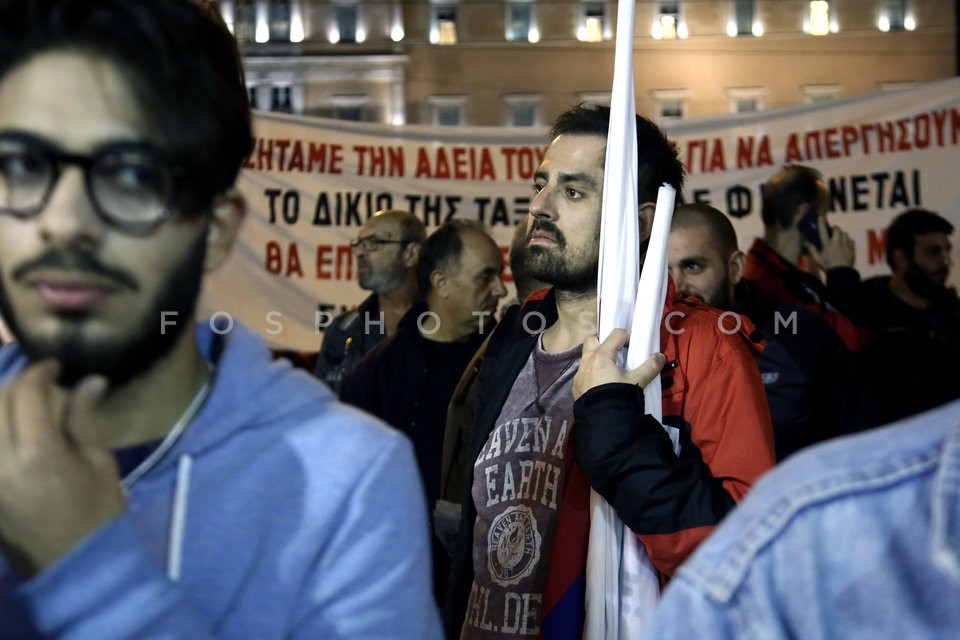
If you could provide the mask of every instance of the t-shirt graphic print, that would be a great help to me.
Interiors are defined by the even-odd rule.
[[[477,508],[473,556],[475,576],[461,638],[472,640],[500,640],[506,638],[534,638],[539,635],[542,616],[542,598],[555,528],[564,485],[564,462],[567,455],[573,408],[572,383],[580,359],[581,347],[558,353],[545,353],[538,343],[517,379],[489,437],[475,463],[472,497]]]

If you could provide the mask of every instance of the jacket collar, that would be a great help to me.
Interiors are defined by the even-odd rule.
[[[371,293],[358,305],[357,309],[360,314],[368,313],[369,314],[378,315],[379,311],[379,299],[377,293]]]
[[[760,259],[774,269],[779,271],[794,272],[794,271],[802,273],[802,271],[788,261],[763,239],[758,237],[754,239],[749,251],[749,253]]]
[[[415,302],[404,314],[398,322],[398,329],[406,330],[410,330],[417,334],[419,333],[417,324],[419,319],[422,314],[427,313],[429,309],[426,302],[422,299]]]

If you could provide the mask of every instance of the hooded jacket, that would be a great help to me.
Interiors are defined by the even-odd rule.
[[[283,361],[272,361],[263,340],[236,324],[226,333],[200,325],[197,345],[215,369],[212,391],[194,420],[166,453],[126,488],[127,508],[35,577],[24,581],[0,558],[0,635],[1,639],[52,637],[74,640],[113,638],[217,638],[266,640],[271,638],[430,639],[442,637],[429,586],[429,554],[423,499],[410,446],[403,436],[369,416],[337,402],[322,384]],[[0,351],[0,379],[8,381],[26,365],[26,358],[16,343]]]

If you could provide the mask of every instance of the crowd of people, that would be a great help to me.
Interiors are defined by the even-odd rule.
[[[312,374],[274,357],[260,337],[239,325],[227,329],[192,319],[204,274],[224,262],[242,224],[246,204],[233,185],[253,143],[249,107],[236,42],[215,11],[191,0],[0,0],[0,313],[15,339],[0,355],[0,638],[210,638],[580,639],[585,636],[591,490],[604,498],[637,539],[662,592],[642,612],[651,638],[953,638],[960,630],[960,437],[960,301],[949,283],[952,225],[933,210],[913,209],[896,216],[885,235],[890,275],[861,280],[850,235],[826,222],[831,200],[819,170],[792,164],[770,176],[762,188],[763,235],[744,253],[727,214],[705,203],[680,204],[674,213],[668,241],[668,278],[659,351],[633,371],[617,363],[628,332],[596,336],[600,226],[610,109],[585,103],[558,115],[534,179],[529,211],[517,224],[508,256],[518,297],[506,305],[503,254],[482,224],[456,218],[431,231],[410,211],[384,210],[368,218],[350,243],[366,299],[328,326]],[[661,184],[682,192],[686,170],[675,146],[654,122],[637,116],[639,241],[644,259]],[[647,412],[642,389],[659,377],[663,417]]]

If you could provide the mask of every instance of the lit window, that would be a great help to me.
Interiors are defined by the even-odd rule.
[[[658,10],[655,16],[651,32],[653,39],[665,39],[686,38],[688,34],[685,24],[680,14],[680,4],[679,0],[661,0],[658,4]]]
[[[522,1],[512,0],[507,2],[506,9],[506,40],[515,42],[522,41],[529,41],[534,42],[539,39],[537,35],[536,40],[530,38],[534,31],[533,20],[533,3],[528,1]]]
[[[881,5],[878,23],[878,28],[882,31],[900,31],[905,30],[912,31],[917,27],[913,16],[909,9],[907,0],[885,0]]]
[[[393,42],[399,42],[403,40],[405,36],[402,8],[400,2],[394,2],[391,22],[390,37]]]
[[[334,6],[336,42],[342,43],[357,43],[358,12],[358,6],[355,4],[338,4]],[[332,37],[330,41],[335,41]]]
[[[432,22],[430,34],[430,39],[431,43],[441,45],[453,45],[457,43],[457,30],[456,26],[457,16],[457,9],[455,5],[451,4],[434,4],[432,7]]]
[[[763,34],[763,28],[760,22],[756,19],[755,15],[754,0],[733,0],[732,5],[731,17],[728,22],[727,31],[728,35],[732,37],[752,34],[758,37]]]
[[[601,1],[587,1],[582,3],[583,13],[583,20],[578,32],[577,36],[580,41],[589,42],[598,42],[603,40],[605,36],[606,24],[605,14],[606,10],[605,2]]]
[[[291,7],[290,32],[290,42],[295,43],[299,43],[303,41],[305,37],[302,11],[302,7],[297,3]]]
[[[466,99],[466,96],[460,95],[452,95],[448,96],[431,96],[427,99],[432,111],[432,116],[431,120],[434,125],[450,126],[456,126],[464,124],[463,110]]]
[[[253,0],[236,0],[234,7],[234,35],[239,43],[253,42],[255,38],[256,26],[256,2]]]
[[[287,42],[290,40],[291,26],[291,11],[290,0],[270,0],[268,16],[269,20],[269,39]]]
[[[540,96],[535,94],[507,94],[503,98],[507,108],[507,122],[508,126],[522,127],[535,126],[539,124],[538,117],[538,107],[540,100]]]
[[[809,17],[805,31],[811,35],[820,36],[830,34],[830,3],[824,0],[812,0],[809,4]]]

